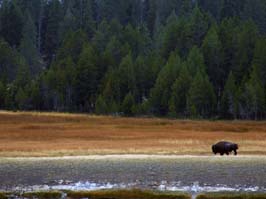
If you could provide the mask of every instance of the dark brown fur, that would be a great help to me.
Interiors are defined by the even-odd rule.
[[[213,145],[212,146],[212,150],[214,154],[220,153],[220,155],[224,155],[224,154],[228,155],[233,151],[234,151],[234,155],[238,155],[237,154],[238,145],[234,143],[225,141],[222,141],[217,143]]]

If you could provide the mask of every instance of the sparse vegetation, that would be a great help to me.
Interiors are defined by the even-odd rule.
[[[211,150],[210,146],[220,140],[225,140],[232,141],[239,144],[239,154],[266,154],[266,122],[262,121],[258,122],[252,121],[209,121],[175,120],[152,118],[129,118],[105,116],[98,116],[81,114],[53,113],[19,112],[0,112],[0,156],[52,156],[75,155],[114,154],[181,154],[202,155],[211,154]]]
[[[7,194],[2,192],[0,192],[0,199],[8,199]]]
[[[226,193],[207,193],[198,195],[196,199],[264,199],[266,198],[266,194],[264,193],[235,193],[227,192],[229,193],[224,192]]]
[[[32,199],[60,199],[62,197],[62,193],[58,191],[38,191],[34,192],[28,192],[21,195],[25,198]]]
[[[192,198],[187,194],[178,192],[154,192],[150,191],[134,190],[107,190],[105,191],[93,191],[85,192],[87,191],[79,192],[68,192],[67,196],[70,199],[91,198],[89,199],[104,199],[102,198],[109,199],[159,199],[188,199]]]

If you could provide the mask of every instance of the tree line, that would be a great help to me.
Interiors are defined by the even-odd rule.
[[[132,116],[146,115],[163,116],[178,118],[212,118],[235,119],[265,119],[266,112],[266,2],[261,0],[118,0],[10,0],[2,0],[0,10],[0,108],[11,110],[63,111]]]

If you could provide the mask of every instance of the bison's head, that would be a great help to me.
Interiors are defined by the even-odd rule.
[[[217,153],[216,148],[216,146],[214,145],[212,145],[212,151],[215,155]]]

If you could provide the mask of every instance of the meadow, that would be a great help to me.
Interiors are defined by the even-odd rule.
[[[23,157],[34,156],[61,156],[84,155],[127,154],[148,154],[203,155],[211,155],[211,145],[220,140],[226,140],[235,142],[239,144],[239,154],[262,155],[266,154],[266,121],[222,121],[192,120],[177,120],[154,118],[130,118],[106,116],[100,116],[81,114],[55,113],[23,112],[8,112],[2,111],[0,114],[0,156],[5,157],[15,157],[19,156]]]

